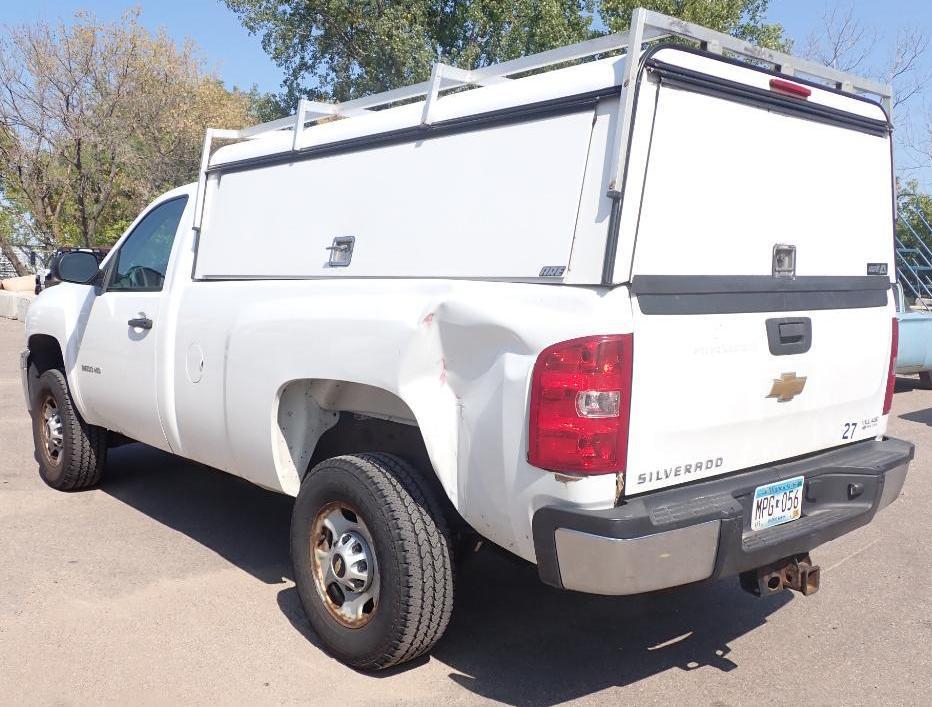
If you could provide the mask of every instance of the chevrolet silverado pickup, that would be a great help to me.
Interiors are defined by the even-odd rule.
[[[70,491],[94,486],[105,476],[108,445],[129,438],[295,497],[290,540],[295,582],[311,626],[326,649],[356,668],[381,669],[427,652],[444,632],[453,608],[455,555],[477,536],[537,565],[542,582],[567,590],[624,596],[733,575],[755,594],[819,589],[819,570],[808,554],[819,545],[864,525],[900,495],[914,447],[885,435],[893,392],[898,323],[891,293],[894,206],[888,87],[652,12],[637,10],[630,31],[471,71],[438,63],[426,82],[337,104],[301,100],[295,116],[240,130],[208,129],[197,182],[168,192],[146,207],[100,265],[92,253],[68,252],[55,265],[60,284],[41,293],[28,312],[22,370],[41,476],[50,487]]]

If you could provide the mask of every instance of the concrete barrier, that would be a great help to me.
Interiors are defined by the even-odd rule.
[[[10,278],[0,281],[0,290],[18,292],[29,292],[34,293],[36,281],[35,275],[27,275],[18,277]]]
[[[9,292],[4,290],[0,290],[0,317],[12,319],[25,320],[27,310],[32,301],[35,297],[34,293],[20,292]]]

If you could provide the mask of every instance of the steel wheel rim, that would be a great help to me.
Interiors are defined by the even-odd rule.
[[[57,466],[61,462],[64,443],[63,426],[60,411],[54,397],[47,395],[41,407],[41,434],[45,455],[50,463]]]
[[[311,563],[316,587],[322,602],[332,617],[343,626],[350,628],[360,628],[370,621],[377,610],[380,587],[378,565],[371,534],[358,512],[347,503],[331,502],[322,507],[315,516],[310,538]]]

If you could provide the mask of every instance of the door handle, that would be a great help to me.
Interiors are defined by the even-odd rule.
[[[137,318],[129,319],[127,323],[131,327],[136,328],[147,329],[147,330],[152,328],[153,324],[152,320],[147,317],[144,314]]]
[[[805,353],[810,349],[812,341],[812,326],[810,317],[802,318],[775,318],[766,320],[766,328],[770,353],[776,356]]]

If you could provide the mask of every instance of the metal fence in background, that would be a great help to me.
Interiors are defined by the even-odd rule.
[[[898,221],[905,229],[905,234],[896,236],[896,265],[897,277],[907,297],[915,300],[915,306],[928,311],[932,305],[932,227],[921,211],[905,204],[898,208]]]

